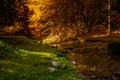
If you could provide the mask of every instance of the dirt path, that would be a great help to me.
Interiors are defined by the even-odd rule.
[[[113,36],[96,37],[87,38],[85,42],[83,43],[72,44],[66,45],[62,45],[66,47],[64,49],[68,51],[67,56],[73,65],[77,70],[78,73],[82,73],[85,76],[89,78],[91,79],[89,80],[120,80],[120,57],[116,56],[112,56],[109,54],[108,53],[106,47],[108,43],[113,42],[120,41],[120,36],[115,36],[111,35]]]

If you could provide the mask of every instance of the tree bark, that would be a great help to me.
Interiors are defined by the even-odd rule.
[[[111,20],[110,9],[110,4],[111,0],[108,0],[108,35],[112,34],[111,33],[111,26],[110,24]]]

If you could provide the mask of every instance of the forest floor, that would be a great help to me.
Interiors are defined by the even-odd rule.
[[[62,53],[62,51],[54,49],[51,47],[45,44],[38,44],[34,42],[34,41],[27,38],[23,36],[0,36],[0,80],[83,80],[83,79],[82,75],[75,73],[75,69],[71,66],[68,60],[67,58],[66,60],[65,54]],[[58,55],[59,53],[59,57]]]
[[[75,73],[77,73],[78,74],[74,74],[74,71],[70,66],[68,61],[63,57],[61,57],[66,55],[61,55],[62,53],[61,51],[57,51],[52,49],[52,48],[47,45],[38,44],[31,42],[28,38],[22,37],[22,40],[19,36],[18,41],[16,37],[15,40],[15,42],[13,37],[9,40],[7,41],[8,43],[13,45],[13,47],[16,47],[21,50],[12,49],[11,47],[7,46],[7,47],[1,44],[0,43],[0,47],[4,47],[2,48],[0,48],[0,80],[17,80],[15,79],[22,80],[20,79],[29,80],[53,80],[51,79],[58,80],[88,80],[86,79],[81,78],[81,74],[88,78],[90,80],[120,80],[120,57],[118,56],[113,56],[107,53],[107,44],[111,42],[113,42],[120,41],[120,36],[118,35],[113,35],[109,36],[105,35],[93,35],[95,36],[90,36],[80,40],[81,41],[75,41],[71,40],[58,44],[61,46],[58,46],[59,49],[67,51],[67,57],[71,63],[75,70],[76,69]],[[57,71],[51,73],[48,68],[52,66],[52,68],[54,67],[51,63],[52,60],[56,60],[62,64],[60,68],[59,66],[57,69]],[[9,52],[12,53],[18,53],[16,54],[8,54]],[[57,55],[57,54],[60,56],[59,58]],[[71,75],[71,77],[69,76],[67,75]],[[4,56],[3,54],[4,52]]]
[[[114,56],[108,53],[107,50],[107,44],[111,42],[120,42],[120,35],[113,35],[109,36],[105,35],[93,35],[95,36],[90,36],[85,38],[84,42],[80,43],[82,42],[76,42],[76,43],[72,41],[69,41],[61,44],[60,49],[66,50],[68,52],[67,55],[68,59],[70,60],[72,64],[76,69],[78,73],[82,73],[85,76],[91,80],[120,80],[120,56]]]

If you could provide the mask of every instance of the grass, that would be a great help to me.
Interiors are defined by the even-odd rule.
[[[14,45],[12,46],[7,43],[3,41],[0,41],[0,80],[83,80],[81,75],[76,74],[74,69],[72,67],[69,62],[65,57],[66,56],[58,56],[57,53],[62,54],[61,51],[56,50],[51,48],[51,47],[44,45],[41,46],[40,43],[36,46],[35,44],[30,45],[28,44],[19,44],[17,43],[18,46]],[[57,71],[51,72],[50,71],[48,68],[50,67],[54,67],[51,62],[53,60],[55,60],[61,63],[61,66],[57,67]],[[19,48],[23,46],[25,47],[21,48]]]

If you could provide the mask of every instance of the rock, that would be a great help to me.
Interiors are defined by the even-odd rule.
[[[96,71],[96,67],[91,67],[90,70],[92,71]]]
[[[71,53],[71,55],[75,55],[75,53]]]
[[[76,62],[74,61],[70,62],[74,65],[76,65]]]
[[[49,67],[47,68],[51,71],[49,72],[53,72],[57,71],[57,69],[53,67]]]
[[[112,42],[108,44],[107,47],[108,52],[112,55],[117,55],[118,56],[119,55],[120,57],[120,42]]]
[[[58,67],[62,65],[60,63],[56,61],[55,61],[50,62],[52,63],[54,67]]]

